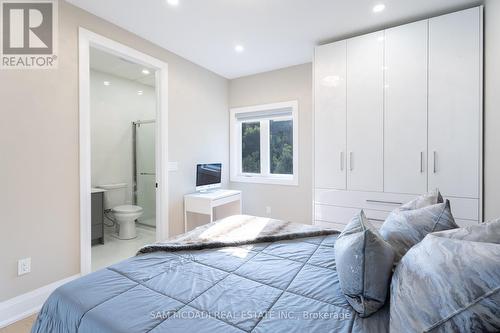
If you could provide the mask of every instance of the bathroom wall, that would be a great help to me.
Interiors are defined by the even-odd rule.
[[[126,200],[123,204],[133,204],[133,198],[133,129],[132,122],[138,120],[151,120],[156,118],[156,100],[155,91],[153,87],[97,71],[91,69],[90,74],[91,116],[91,150],[92,186],[95,187],[101,184],[122,183],[128,183],[128,188]],[[110,85],[103,85],[106,80]],[[142,95],[138,95],[138,91],[142,91]]]

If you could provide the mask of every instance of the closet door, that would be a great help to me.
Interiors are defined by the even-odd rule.
[[[348,165],[347,188],[351,190],[372,191],[383,191],[383,72],[384,32],[377,32],[347,40],[347,157]]]
[[[385,72],[384,153],[384,191],[398,193],[418,194],[427,192],[427,43],[428,21],[425,20],[385,30]]]
[[[480,7],[438,17],[429,20],[429,188],[439,188],[444,195],[451,196],[473,198],[479,198],[480,135],[481,105],[481,19]]]
[[[315,76],[315,155],[315,187],[322,188],[345,189],[346,185],[346,72],[346,41],[339,42],[318,47],[315,52]]]

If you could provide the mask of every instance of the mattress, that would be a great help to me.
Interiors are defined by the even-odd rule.
[[[388,332],[389,318],[388,305],[369,317],[361,319],[347,302],[340,289],[335,263],[334,246],[338,234],[333,235],[194,251],[166,252],[155,252],[137,256],[80,278],[58,288],[45,303],[31,332],[213,332]]]

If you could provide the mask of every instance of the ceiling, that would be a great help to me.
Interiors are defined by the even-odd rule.
[[[144,66],[131,62],[127,60],[95,48],[90,47],[90,67],[91,69],[106,73],[122,78],[153,87],[155,86],[155,73],[154,69],[145,68]],[[145,74],[142,70],[146,70],[150,73]]]
[[[218,74],[229,79],[304,63],[311,61],[314,45],[347,37],[427,17],[480,4],[478,0],[178,0],[179,4],[175,6],[169,5],[166,0],[66,0],[69,2],[109,21]],[[380,3],[386,4],[385,10],[379,13],[374,13],[371,8]],[[244,51],[239,53],[235,51],[235,46],[240,44],[244,46]]]

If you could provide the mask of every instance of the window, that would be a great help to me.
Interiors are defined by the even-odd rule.
[[[241,136],[242,134],[241,146],[242,156],[241,154],[242,164],[242,173],[249,173],[260,174],[261,170],[260,147],[260,122],[242,122],[241,127]]]
[[[298,107],[296,101],[249,107],[231,109],[231,181],[291,185],[298,185]]]

